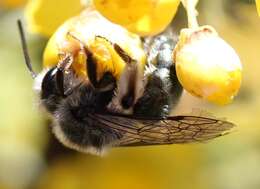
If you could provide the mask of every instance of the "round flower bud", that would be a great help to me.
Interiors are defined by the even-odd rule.
[[[126,28],[130,31],[138,34],[144,36],[157,34],[163,31],[169,24],[172,20],[176,13],[181,0],[129,0],[125,1],[121,0],[93,0],[96,9],[104,16],[114,23],[119,24]]]
[[[176,70],[178,79],[184,88],[191,94],[217,104],[223,105],[231,102],[233,98],[238,92],[241,84],[242,68],[239,57],[232,47],[223,40],[211,26],[203,26],[195,29],[185,29],[181,30],[179,42],[174,50],[173,58],[176,65]]]

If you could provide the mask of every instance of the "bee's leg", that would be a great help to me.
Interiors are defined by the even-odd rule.
[[[141,65],[141,63],[139,63],[133,58],[122,48],[117,44],[113,44],[114,49],[124,62],[125,66],[117,82],[117,87],[114,98],[112,100],[108,107],[108,111],[126,114],[132,114],[134,105],[140,97],[142,95],[144,82],[143,79],[143,69]]]
[[[57,89],[62,96],[64,97],[68,94],[64,94],[67,93],[72,89],[66,89],[68,90],[64,91],[64,76],[65,72],[68,72],[73,62],[73,56],[70,54],[65,54],[64,58],[62,58],[62,60],[58,62],[57,68],[57,72],[55,74],[56,79],[56,83]]]
[[[61,100],[67,97],[71,92],[76,85],[77,80],[74,78],[73,73],[69,69],[73,61],[73,60],[70,54],[68,54],[64,56],[64,57],[57,65],[57,66],[47,71],[45,75],[42,80],[41,87],[41,99],[43,103],[43,104],[49,112],[54,112],[57,108],[57,107]]]
[[[137,83],[139,82],[141,82],[137,80],[139,79],[141,80],[142,78],[138,78],[138,72],[139,72],[136,60],[135,60],[126,53],[119,45],[115,43],[113,46],[115,50],[122,59],[126,64],[126,66],[122,74],[118,83],[118,88],[119,86],[118,93],[118,97],[121,96],[121,102],[122,108],[127,109],[128,109],[133,106],[134,102],[136,101],[137,93]]]
[[[105,91],[113,89],[115,87],[116,83],[114,76],[109,72],[104,72],[101,78],[99,79],[97,71],[97,61],[94,56],[92,52],[88,49],[81,40],[72,33],[68,31],[67,36],[68,40],[70,40],[70,41],[74,50],[73,49],[73,54],[76,55],[80,53],[84,54],[86,57],[86,67],[87,75],[91,85],[96,89],[100,91]],[[101,38],[109,42],[110,43],[107,39],[100,36],[96,36],[96,38]]]
[[[128,55],[119,45],[115,43],[114,45],[113,43],[113,46],[115,50],[118,54],[123,60],[124,62],[128,64],[135,63],[136,63],[136,60],[135,60]]]
[[[87,57],[86,67],[88,78],[95,89],[96,89],[101,92],[102,91],[108,91],[114,89],[116,85],[116,80],[110,72],[105,72],[102,77],[98,82],[97,77],[97,60],[94,58],[93,53],[86,48],[85,49],[85,50]]]

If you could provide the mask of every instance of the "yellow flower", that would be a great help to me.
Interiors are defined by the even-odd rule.
[[[259,17],[260,15],[260,0],[256,0],[256,5],[258,13]]]
[[[229,103],[233,100],[233,98],[238,92],[241,84],[242,72],[242,66],[239,58],[234,49],[218,36],[217,32],[211,26],[202,26],[195,29],[182,29],[180,35],[180,39],[174,51],[174,61],[176,64],[176,70],[178,78],[181,83],[186,90],[195,96],[203,98],[211,102],[222,105]]]
[[[122,25],[132,32],[145,36],[146,35],[153,35],[162,32],[169,24],[177,11],[180,0],[130,0],[126,1],[122,0],[112,0],[108,1],[104,0],[94,0],[93,3],[98,11],[113,22]],[[54,0],[56,1],[48,0],[30,0],[26,8],[25,13],[28,23],[29,28],[32,32],[39,33],[48,37],[50,37],[58,27],[60,25],[67,19],[80,13],[90,1],[88,0]],[[15,0],[19,2],[23,0]]]
[[[122,0],[92,0],[97,10],[106,17],[112,21],[125,27],[131,31],[140,35],[151,35],[159,33],[163,31],[168,25],[176,14],[180,0],[126,0],[128,1]]]
[[[104,73],[108,72],[112,73],[115,78],[119,79],[120,76],[125,66],[125,63],[115,50],[111,42],[117,44],[121,47],[134,59],[140,64],[142,70],[143,69],[146,58],[139,36],[127,31],[127,30],[120,26],[112,23],[103,17],[99,12],[91,8],[83,10],[80,15],[70,18],[63,24],[62,24],[51,38],[46,46],[43,57],[43,66],[48,68],[56,65],[60,59],[60,54],[66,53],[70,53],[74,55],[75,60],[72,66],[78,75],[86,76],[86,58],[84,53],[82,54],[77,52],[80,48],[78,40],[75,40],[75,37],[81,41],[92,53],[98,63],[97,66],[97,79],[100,80]],[[69,32],[72,35],[68,35]]]
[[[81,12],[81,11],[84,7],[80,0],[31,0],[28,4],[25,11],[25,15],[28,23],[29,29],[32,32],[39,33],[45,36],[50,37],[63,22],[69,18],[76,15]]]

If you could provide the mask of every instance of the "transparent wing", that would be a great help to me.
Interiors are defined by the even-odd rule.
[[[229,130],[235,126],[233,123],[224,120],[208,117],[204,117],[188,115],[178,116],[173,116],[167,117],[163,119],[159,119],[135,118],[126,116],[114,115],[102,115],[94,114],[96,115],[89,115],[94,119],[103,127],[112,129],[113,132],[117,133],[117,136],[120,136],[118,140],[115,145],[118,146],[136,146],[151,145],[170,144],[174,144],[187,143],[208,141],[208,140],[227,134]]]

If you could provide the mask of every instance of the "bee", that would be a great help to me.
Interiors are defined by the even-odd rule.
[[[43,71],[37,75],[33,70],[28,52],[22,23],[18,19],[18,24],[26,65],[36,83],[36,89],[39,94],[41,103],[47,111],[52,116],[53,122],[52,130],[59,141],[68,147],[83,152],[101,154],[109,147],[116,146],[138,146],[203,142],[221,136],[234,126],[232,122],[206,116],[194,115],[186,115],[170,116],[170,112],[178,102],[183,90],[176,76],[175,65],[172,58],[172,53],[177,41],[175,36],[170,32],[161,34],[154,37],[146,38],[142,41],[139,37],[129,32],[123,28],[108,21],[95,11],[87,11],[65,23],[67,28],[62,27],[50,40],[52,44],[56,40],[55,45],[56,53],[54,53],[57,59],[49,59],[45,62]]]

